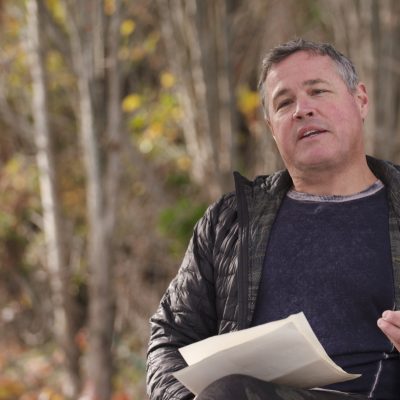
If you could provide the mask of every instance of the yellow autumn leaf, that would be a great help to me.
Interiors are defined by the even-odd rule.
[[[187,171],[190,169],[191,163],[191,158],[186,155],[179,157],[176,161],[178,168],[183,171]]]
[[[66,18],[65,11],[65,9],[62,2],[58,0],[46,0],[46,4],[49,10],[59,23],[60,22],[64,22]]]
[[[143,46],[146,52],[151,54],[152,53],[156,50],[158,42],[159,42],[160,38],[160,34],[158,32],[154,32],[150,34],[149,34],[143,44]]]
[[[120,30],[121,35],[126,37],[127,36],[131,35],[134,31],[136,26],[135,22],[131,19],[126,19],[128,20],[125,20],[121,23]]]
[[[116,7],[115,0],[104,0],[104,10],[105,14],[109,16],[113,15],[116,9]]]
[[[122,104],[122,108],[124,112],[132,112],[136,110],[140,107],[142,103],[142,99],[140,95],[136,94],[130,94],[123,99]]]
[[[163,125],[159,122],[153,122],[146,130],[145,134],[149,139],[154,140],[158,138],[162,135],[163,129]]]
[[[165,72],[161,74],[160,79],[161,85],[162,87],[167,89],[173,87],[176,81],[176,80],[174,75],[169,72]]]
[[[16,156],[16,157],[11,158],[7,163],[5,167],[5,170],[7,174],[14,175],[19,174],[23,167],[23,160],[19,157]]]
[[[237,100],[239,109],[243,114],[247,115],[252,113],[260,106],[260,102],[259,95],[257,91],[253,91],[246,87],[240,87],[238,93]]]

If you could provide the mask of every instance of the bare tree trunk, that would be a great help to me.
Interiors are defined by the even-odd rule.
[[[43,50],[40,33],[40,15],[39,11],[40,1],[36,0],[29,0],[27,4],[28,12],[28,32],[29,58],[32,76],[33,94],[32,92],[33,103],[32,107],[33,111],[37,156],[43,213],[43,223],[46,242],[47,259],[50,276],[51,289],[54,312],[54,327],[55,335],[65,353],[67,364],[68,380],[64,386],[66,396],[74,398],[78,393],[80,384],[79,365],[79,351],[74,339],[72,300],[69,290],[70,281],[66,263],[65,246],[63,233],[55,171],[55,165],[49,123],[45,72],[43,64]]]
[[[372,26],[375,29],[371,32],[373,48],[373,59],[375,60],[374,79],[375,84],[374,89],[374,97],[376,101],[374,105],[374,113],[376,125],[375,130],[375,152],[377,156],[396,162],[400,162],[400,136],[399,132],[400,126],[399,114],[400,102],[400,50],[399,46],[400,36],[400,2],[391,0],[384,0],[378,5],[373,1],[372,8],[373,23]]]
[[[86,394],[90,399],[110,400],[112,392],[112,384],[111,380],[113,371],[112,342],[114,329],[114,310],[113,235],[116,219],[117,199],[120,171],[120,133],[121,129],[120,92],[120,74],[118,62],[119,31],[121,0],[115,0],[115,12],[106,26],[102,5],[94,0],[84,2],[69,1],[69,26],[72,48],[72,55],[78,81],[79,101],[79,127],[82,143],[87,180],[87,207],[89,231],[88,235],[89,267],[89,325],[88,378],[86,384]],[[75,15],[83,15],[84,19],[74,21]],[[104,100],[104,95],[107,91],[108,104]]]
[[[179,0],[158,0],[162,30],[173,71],[179,79],[178,95],[184,112],[183,127],[187,149],[192,161],[192,175],[195,181],[207,190],[209,197],[216,197],[230,187],[230,177],[235,158],[235,138],[236,130],[234,100],[231,75],[232,71],[229,19],[226,0],[218,0],[213,2],[196,0],[183,1]]]
[[[261,61],[267,51],[278,43],[288,40],[296,34],[296,24],[282,24],[282,21],[294,21],[296,17],[300,3],[295,0],[278,1],[258,0],[251,0],[251,8],[247,2],[240,2],[235,12],[232,26],[234,47],[232,53],[236,79],[235,86],[245,83],[246,85],[251,82],[255,91],[259,76]],[[260,107],[258,112],[246,121],[249,132],[248,145],[248,155],[245,159],[250,161],[247,170],[251,175],[268,174],[284,167],[284,165],[272,136],[265,122],[263,112]]]
[[[332,27],[338,46],[351,57],[360,73],[362,79],[366,84],[370,94],[371,108],[366,123],[366,147],[368,153],[397,162],[400,162],[400,136],[398,132],[400,125],[399,116],[400,98],[400,50],[398,44],[400,37],[400,26],[399,22],[400,4],[397,0],[366,0],[360,1],[350,0],[325,0],[326,10],[328,14],[327,22],[334,21]]]

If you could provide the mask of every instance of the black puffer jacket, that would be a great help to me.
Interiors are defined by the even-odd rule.
[[[151,335],[148,353],[147,376],[148,392],[152,400],[178,400],[191,399],[195,396],[170,374],[187,366],[177,349],[181,347],[214,335],[246,328],[252,320],[269,233],[281,202],[292,183],[288,173],[283,171],[270,176],[259,177],[253,183],[235,173],[236,192],[223,196],[221,200],[209,207],[202,219],[198,222],[178,274],[168,288],[155,315],[151,319]],[[369,166],[387,187],[389,197],[392,252],[396,290],[396,303],[398,309],[400,302],[400,240],[399,227],[400,205],[400,175],[397,166],[368,157]]]

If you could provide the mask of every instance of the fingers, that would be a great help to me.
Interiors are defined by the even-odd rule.
[[[400,311],[390,311],[388,310],[383,313],[381,318],[377,321],[378,326],[382,331],[389,339],[400,352]]]

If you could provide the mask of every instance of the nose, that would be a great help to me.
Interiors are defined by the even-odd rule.
[[[296,105],[293,115],[293,119],[301,120],[302,119],[308,117],[312,117],[314,114],[314,110],[310,104],[308,100],[298,99]]]

